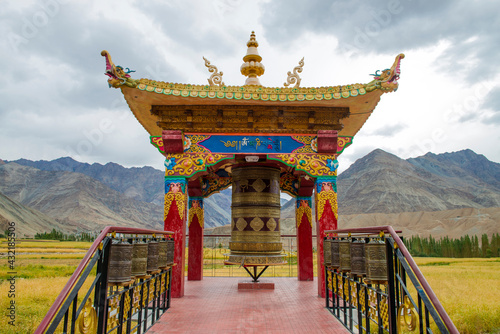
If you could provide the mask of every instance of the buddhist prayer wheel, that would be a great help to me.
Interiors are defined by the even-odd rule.
[[[171,266],[174,262],[174,255],[175,245],[174,240],[170,239],[168,240],[167,241],[167,246],[166,259],[167,265]]]
[[[360,276],[366,275],[365,252],[365,243],[363,239],[359,238],[352,241],[351,248],[351,273],[355,275]]]
[[[132,263],[132,246],[130,243],[123,241],[119,241],[119,242],[111,244],[109,260],[108,269],[108,282],[113,283],[118,283],[127,282],[131,280]]]
[[[203,276],[204,199],[232,186],[231,232],[230,251],[225,260],[227,264],[241,265],[255,278],[248,269],[282,264],[286,262],[282,252],[280,225],[280,193],[285,193],[296,199],[296,215],[298,280],[313,280],[313,224],[316,224],[317,241],[318,293],[323,296],[325,283],[325,263],[344,268],[351,262],[351,252],[347,253],[348,244],[325,240],[325,231],[337,229],[337,181],[338,157],[353,141],[354,137],[374,110],[383,94],[397,90],[402,54],[398,55],[390,67],[372,72],[374,77],[366,83],[346,84],[322,87],[303,87],[301,76],[305,63],[304,58],[284,77],[285,81],[283,87],[266,87],[264,75],[265,70],[256,35],[252,32],[246,46],[240,71],[246,77],[243,85],[226,85],[222,77],[223,73],[207,59],[203,58],[210,75],[206,84],[181,84],[156,80],[131,78],[132,64],[116,66],[107,51],[100,52],[105,58],[109,87],[120,89],[133,114],[149,135],[149,142],[163,155],[165,170],[164,229],[174,232],[175,244],[167,244],[167,258],[176,264],[172,270],[172,297],[182,297],[184,293],[184,278],[186,237],[189,233],[188,280],[201,280]],[[153,249],[148,249],[147,271],[152,271],[159,263],[153,264]],[[139,250],[134,243],[133,272],[140,272],[137,255]],[[315,220],[313,221],[313,202],[315,206]]]
[[[157,241],[149,241],[147,245],[148,246],[147,265],[147,272],[150,273],[155,271],[158,270],[158,261],[159,249],[159,245]]]
[[[146,275],[147,273],[148,248],[148,245],[140,240],[134,240],[132,251],[132,264],[131,275],[137,277],[141,277]]]
[[[286,263],[282,250],[282,246],[280,230],[280,169],[264,166],[235,166],[232,170],[232,209],[231,240],[229,245],[231,252],[225,264],[258,265],[276,265]]]
[[[335,269],[339,268],[340,266],[340,243],[338,238],[334,238],[331,242],[331,267]]]
[[[331,266],[332,262],[332,240],[330,239],[326,239],[325,237],[324,244],[324,262],[325,266]]]
[[[167,255],[168,240],[159,240],[158,245],[158,259],[157,264],[158,268],[164,268],[168,266]]]
[[[377,239],[373,239],[365,245],[366,263],[366,277],[370,282],[377,283],[386,283],[388,279],[387,266],[386,244],[381,240]]]
[[[346,272],[351,271],[351,243],[349,239],[344,239],[339,242],[339,257],[340,261],[339,270],[343,272]]]

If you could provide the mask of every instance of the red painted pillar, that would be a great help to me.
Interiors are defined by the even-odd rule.
[[[171,296],[175,298],[183,297],[184,293],[184,277],[185,259],[186,225],[187,184],[185,179],[181,178],[165,178],[165,185],[164,220],[164,230],[174,232],[175,243],[174,260],[175,265],[172,270]]]
[[[312,212],[311,197],[296,197],[296,216],[297,234],[298,280],[301,281],[311,281],[314,279],[313,268],[313,257],[312,234]]]
[[[338,206],[337,202],[336,185],[336,176],[319,178],[316,181],[316,211],[317,233],[317,257],[318,279],[318,295],[324,298],[325,296],[325,269],[323,261],[323,240],[325,236],[324,230],[330,230],[337,229]]]
[[[188,280],[202,280],[203,276],[203,230],[204,220],[203,197],[189,197],[189,204],[188,224],[189,232],[188,259]]]

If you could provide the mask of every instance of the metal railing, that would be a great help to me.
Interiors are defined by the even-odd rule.
[[[371,281],[361,275],[354,274],[338,266],[325,265],[326,278],[325,282],[326,298],[326,307],[351,333],[405,333],[418,331],[420,333],[433,333],[432,327],[443,333],[459,333],[455,326],[421,272],[399,236],[391,226],[333,230],[326,231],[328,239],[340,240],[350,242],[354,239],[366,241],[370,244],[370,238],[384,239],[387,276],[385,282]]]
[[[150,238],[159,235],[173,235],[172,232],[132,228],[112,227],[107,226],[97,237],[36,330],[34,334],[62,332],[63,333],[144,333],[170,306],[170,294],[171,268],[160,269],[144,277],[131,279],[128,283],[108,283],[108,266],[110,258],[110,250],[113,239],[120,233],[120,239],[136,238],[139,234]]]
[[[224,253],[229,253],[229,248],[230,235],[204,235],[204,240],[203,277],[248,277],[248,273],[241,267],[230,265],[224,265]],[[271,266],[263,275],[263,277],[297,277],[298,273],[297,256],[297,235],[282,235],[281,239],[283,246],[283,251],[286,255],[287,264],[279,266]],[[317,275],[317,266],[314,264],[313,269],[315,278]],[[316,245],[316,236],[313,236],[313,245]],[[314,262],[316,258],[316,253],[314,250],[313,255]],[[189,235],[187,238],[187,245],[189,242]]]

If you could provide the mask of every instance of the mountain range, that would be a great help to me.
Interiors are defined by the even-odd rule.
[[[456,232],[478,234],[484,231],[498,231],[500,215],[500,165],[470,150],[441,154],[428,153],[423,156],[405,160],[384,151],[377,149],[357,161],[338,176],[339,227],[385,225],[389,222],[411,234],[424,234],[438,226],[436,232],[445,235]],[[4,162],[0,159],[0,228],[8,221],[16,221],[20,232],[27,235],[50,230],[54,228],[70,233],[101,230],[103,226],[112,225],[161,229],[163,225],[164,172],[150,167],[129,168],[113,163],[103,165],[82,163],[68,157],[50,161],[32,161],[24,159]],[[211,233],[210,228],[217,227],[216,231],[223,231],[218,227],[230,223],[231,190],[227,189],[206,199],[204,204],[206,233]],[[287,202],[282,200],[282,234],[295,234],[295,204],[293,199]]]

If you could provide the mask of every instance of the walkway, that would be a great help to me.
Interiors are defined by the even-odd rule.
[[[305,282],[299,281],[295,278],[265,278],[261,281],[275,283],[275,290],[237,290],[238,281],[250,281],[242,277],[231,278],[227,277],[207,277],[200,281],[185,281],[185,297],[172,300],[171,307],[153,327],[149,330],[147,334],[172,333],[308,333],[348,333],[344,326],[337,321],[324,307],[325,303],[324,299],[317,297],[317,282]]]

